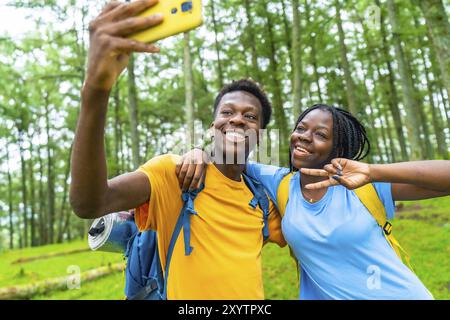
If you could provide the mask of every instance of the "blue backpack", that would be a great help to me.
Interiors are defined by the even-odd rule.
[[[136,226],[134,226],[136,232],[130,239],[127,246],[125,254],[127,261],[125,273],[125,294],[128,300],[167,300],[167,285],[168,277],[163,275],[168,273],[170,263],[175,243],[183,226],[183,231],[185,250],[185,255],[190,255],[193,249],[190,245],[190,217],[197,214],[194,210],[194,201],[199,192],[204,188],[203,183],[199,189],[189,192],[182,193],[182,197],[184,204],[181,210],[169,245],[164,273],[162,269],[158,251],[157,232],[150,230],[143,232],[138,232]],[[263,232],[264,242],[268,239],[269,234],[268,227],[269,201],[264,189],[260,183],[245,175],[243,175],[245,182],[254,196],[249,205],[255,209],[258,205],[263,212],[264,225]]]

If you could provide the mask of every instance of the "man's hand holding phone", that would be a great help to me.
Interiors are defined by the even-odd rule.
[[[129,3],[111,2],[105,6],[100,14],[89,24],[90,42],[88,57],[88,67],[85,85],[93,89],[109,91],[117,80],[119,76],[128,64],[130,52],[141,52],[156,53],[160,51],[156,45],[140,42],[126,37],[132,34],[159,25],[163,20],[162,14],[155,14],[144,17],[135,16],[158,3],[158,0],[139,0]]]

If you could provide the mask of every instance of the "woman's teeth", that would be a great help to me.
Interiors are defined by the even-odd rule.
[[[295,150],[296,150],[302,153],[309,154],[310,154],[310,152],[303,148],[297,146],[296,148],[295,146]]]

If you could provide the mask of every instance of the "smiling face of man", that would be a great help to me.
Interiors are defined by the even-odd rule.
[[[253,95],[245,91],[233,91],[224,95],[216,108],[215,117],[212,127],[214,129],[215,145],[215,155],[224,157],[224,164],[244,164],[250,152],[254,148],[257,143],[259,129],[261,128],[262,122],[262,107],[260,101]]]

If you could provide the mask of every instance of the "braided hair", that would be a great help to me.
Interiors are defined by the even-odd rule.
[[[317,109],[331,113],[333,122],[333,145],[331,154],[329,159],[338,158],[345,158],[357,161],[364,159],[370,152],[370,145],[365,128],[358,119],[353,116],[350,112],[340,108],[323,104],[315,104],[302,113],[297,120],[295,125],[294,130],[307,114],[312,111]],[[289,162],[291,170],[294,170],[291,160],[291,151],[289,151]]]

